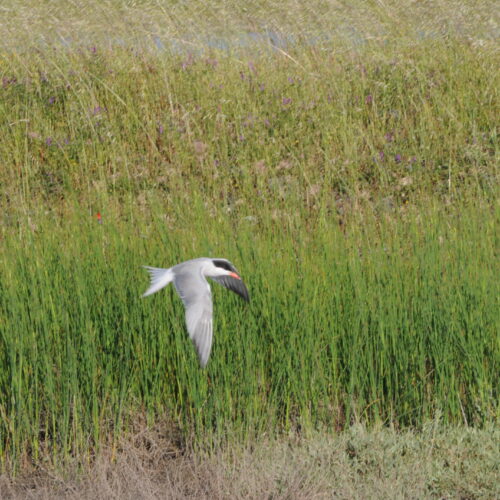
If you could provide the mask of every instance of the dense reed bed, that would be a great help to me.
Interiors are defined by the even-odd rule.
[[[323,220],[314,226],[277,224],[260,230],[244,219],[238,223],[214,219],[204,222],[200,208],[192,214],[196,219],[170,230],[160,216],[128,222],[108,215],[101,224],[77,213],[68,215],[64,225],[48,220],[36,229],[4,241],[2,256],[2,321],[1,378],[3,452],[15,453],[29,445],[35,456],[45,445],[77,454],[115,430],[120,430],[134,412],[166,413],[183,429],[205,441],[212,437],[253,437],[262,432],[321,428],[338,429],[354,421],[417,425],[438,415],[446,422],[480,425],[494,419],[498,410],[497,377],[498,286],[494,263],[495,224],[487,209],[469,209],[463,215],[447,216],[423,209],[394,220],[364,214],[362,225],[344,230]],[[207,371],[201,370],[184,329],[183,307],[172,291],[143,300],[139,298],[149,281],[140,264],[168,265],[192,256],[225,254],[236,261],[252,293],[250,308],[214,285],[216,309],[214,350]]]
[[[62,460],[71,456],[90,460],[100,443],[110,443],[132,427],[137,416],[167,419],[184,444],[211,447],[230,439],[248,441],[265,433],[335,431],[357,422],[419,427],[432,418],[450,424],[481,426],[498,418],[499,325],[498,234],[497,52],[487,40],[429,29],[416,41],[414,23],[399,35],[386,32],[349,40],[340,35],[268,44],[258,38],[253,45],[217,47],[192,41],[193,50],[144,47],[145,30],[131,48],[82,25],[83,35],[62,44],[39,27],[38,35],[2,52],[0,208],[0,455],[5,468],[27,461]],[[182,305],[171,289],[142,301],[148,278],[141,264],[165,267],[201,255],[230,258],[240,270],[253,298],[248,307],[214,284],[215,344],[207,370],[201,370],[185,330]],[[70,18],[66,30],[76,30]]]

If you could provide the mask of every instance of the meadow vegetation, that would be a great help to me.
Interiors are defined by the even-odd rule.
[[[92,464],[101,449],[117,451],[124,436],[133,435],[137,421],[144,419],[148,428],[160,420],[181,449],[215,454],[230,443],[240,446],[286,435],[331,436],[356,424],[420,430],[429,423],[485,429],[481,439],[497,441],[499,352],[498,177],[498,16],[493,2],[358,2],[356,6],[334,3],[256,2],[253,9],[237,1],[168,6],[160,2],[71,2],[63,12],[60,0],[41,3],[6,0],[0,32],[0,130],[0,459],[5,472],[41,465]],[[183,307],[172,290],[141,300],[149,279],[140,265],[164,267],[201,255],[228,258],[238,267],[252,295],[248,307],[214,283],[215,343],[207,370],[201,370],[185,330]]]
[[[498,472],[499,455],[498,444],[498,429],[452,428],[446,429],[432,421],[418,431],[376,428],[368,430],[358,424],[341,433],[314,433],[306,438],[295,435],[276,438],[264,437],[250,446],[235,442],[209,453],[182,454],[165,434],[161,425],[137,429],[134,438],[121,443],[120,454],[105,448],[83,472],[74,465],[67,465],[64,472],[41,467],[34,473],[24,472],[13,482],[0,475],[0,494],[3,499],[36,499],[40,500],[109,498],[118,500],[187,499],[256,499],[271,498],[280,500],[367,499],[379,500],[409,498],[462,499],[493,499],[499,497]]]

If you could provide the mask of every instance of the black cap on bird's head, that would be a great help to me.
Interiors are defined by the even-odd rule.
[[[229,261],[225,259],[212,259],[213,264],[217,267],[224,269],[228,271],[231,271],[237,274],[238,274],[236,269],[233,264]]]

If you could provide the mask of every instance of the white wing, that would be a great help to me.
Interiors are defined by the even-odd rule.
[[[186,322],[188,333],[196,348],[201,366],[205,367],[208,361],[211,351],[213,332],[213,324],[212,320],[213,312],[213,307],[210,287],[204,277],[199,273],[193,270],[193,272],[175,273],[174,284],[176,289],[184,304],[186,313]]]

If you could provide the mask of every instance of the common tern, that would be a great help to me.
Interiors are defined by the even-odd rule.
[[[177,292],[184,304],[186,317],[186,324],[189,335],[196,348],[201,366],[206,367],[211,351],[213,332],[213,306],[210,286],[206,278],[210,278],[241,296],[245,301],[249,302],[249,293],[238,272],[232,263],[226,259],[203,257],[186,261],[169,268],[159,268],[144,266],[151,275],[151,285],[142,296],[146,297],[158,291],[173,282]]]

